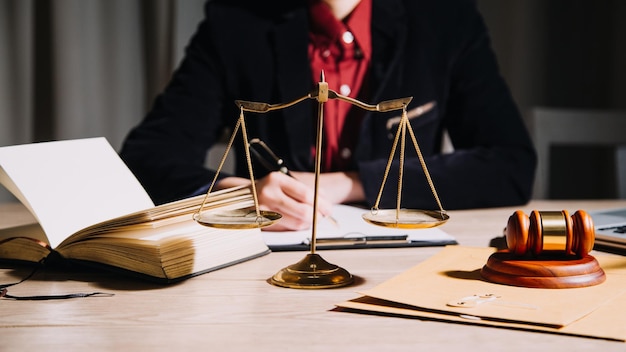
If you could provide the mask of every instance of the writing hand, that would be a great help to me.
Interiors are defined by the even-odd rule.
[[[283,215],[280,221],[265,229],[272,231],[299,230],[307,229],[311,226],[313,219],[314,190],[310,187],[294,178],[288,176],[280,172],[272,172],[257,182],[257,192],[259,199],[259,207],[262,209],[267,209],[275,211]],[[332,204],[322,197],[318,197],[318,211],[322,216],[331,214]]]
[[[333,172],[320,174],[319,183],[319,195],[333,204],[365,202],[365,194],[357,172],[353,171],[351,172]],[[307,172],[292,171],[291,175],[298,180],[306,184],[313,190],[315,183],[315,173]]]
[[[256,181],[256,186],[260,209],[276,211],[282,215],[281,219],[273,225],[265,228],[263,230],[276,231],[303,230],[311,226],[313,219],[314,188],[300,181],[281,172],[271,172],[266,176]],[[242,185],[251,184],[248,179],[237,177],[226,177],[218,182],[217,189],[232,187]],[[321,195],[318,199],[318,212],[322,217],[326,215],[331,215],[332,204]]]

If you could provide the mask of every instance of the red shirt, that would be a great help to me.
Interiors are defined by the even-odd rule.
[[[326,4],[321,1],[311,1],[309,10],[310,24],[309,35],[310,39],[308,53],[314,82],[319,82],[320,74],[324,70],[325,79],[331,89],[342,95],[357,98],[366,83],[365,79],[372,52],[370,27],[371,19],[371,0],[362,0],[343,21],[336,19]],[[357,142],[358,135],[361,119],[364,113],[360,108],[354,107],[350,104],[336,99],[330,99],[324,105],[324,127],[322,171],[326,172],[352,169],[352,154]]]

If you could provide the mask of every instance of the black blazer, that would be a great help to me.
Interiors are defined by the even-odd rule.
[[[487,30],[472,0],[373,0],[372,37],[373,52],[369,80],[369,94],[360,97],[368,103],[403,97],[414,97],[407,110],[433,100],[437,106],[425,115],[411,120],[412,127],[444,208],[449,209],[525,204],[530,197],[536,162],[536,155],[527,131],[505,83],[500,75]],[[165,90],[141,124],[130,132],[120,154],[156,202],[161,203],[190,195],[212,180],[214,172],[203,167],[207,150],[214,144],[224,128],[233,126],[239,116],[236,99],[277,103],[287,102],[307,94],[314,86],[307,57],[308,27],[306,0],[261,1],[213,0],[205,5],[206,16],[186,49],[186,56]],[[308,100],[287,109],[267,114],[246,114],[249,138],[257,137],[269,144],[291,169],[312,171],[311,146],[315,144],[316,100]],[[368,203],[372,204],[376,199],[396,130],[388,130],[387,121],[400,113],[366,113],[359,133],[360,142],[354,153],[354,162],[364,186]],[[402,207],[432,210],[437,207],[413,147],[408,141],[403,183]],[[381,203],[381,208],[395,207],[398,166],[394,162]],[[454,153],[442,155],[440,149],[443,130],[448,130],[455,149]],[[237,174],[248,177],[240,140],[235,145],[238,153]],[[263,169],[256,169],[255,177],[263,176]]]

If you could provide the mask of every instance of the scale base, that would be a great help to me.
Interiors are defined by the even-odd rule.
[[[534,288],[573,288],[597,285],[605,281],[606,275],[595,258],[590,255],[586,255],[581,258],[544,255],[537,257],[518,257],[507,250],[503,250],[492,254],[481,270],[481,276],[491,282],[515,286]]]
[[[271,284],[281,287],[303,289],[313,289],[336,288],[346,286],[352,284],[354,280],[353,276],[346,270],[333,264],[330,264],[317,254],[310,253],[300,261],[282,269],[268,280]]]

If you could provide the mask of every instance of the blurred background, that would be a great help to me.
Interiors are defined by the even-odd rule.
[[[130,129],[142,119],[155,97],[164,87],[182,55],[185,45],[201,19],[204,0],[0,0],[0,146],[52,140],[105,136],[117,151]],[[534,198],[626,198],[626,38],[626,0],[476,0],[491,34],[493,47],[498,57],[502,74],[508,83],[537,145],[540,159]],[[10,199],[3,188],[0,192],[0,201]]]

